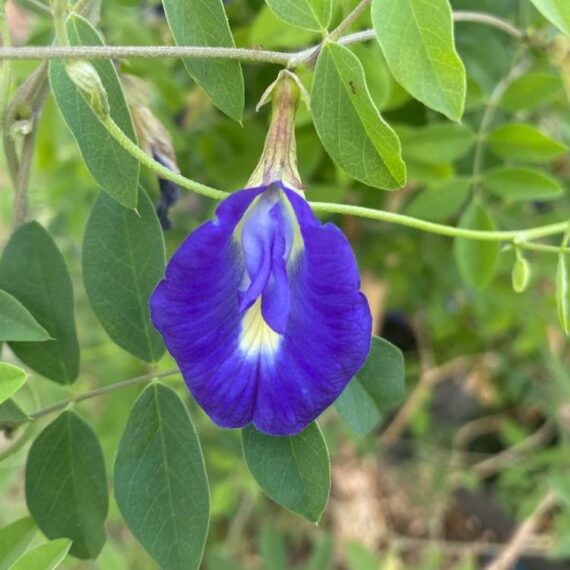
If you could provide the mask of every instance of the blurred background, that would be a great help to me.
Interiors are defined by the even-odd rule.
[[[319,420],[332,455],[332,495],[320,524],[316,527],[271,503],[257,486],[242,460],[239,433],[218,429],[197,407],[179,380],[169,381],[185,397],[202,441],[211,488],[212,518],[204,569],[411,570],[483,568],[550,489],[558,491],[558,508],[541,517],[535,532],[524,544],[517,570],[570,570],[570,349],[557,318],[554,295],[557,256],[546,253],[526,254],[533,273],[526,292],[515,294],[510,281],[515,252],[503,251],[497,276],[483,291],[464,285],[453,258],[453,240],[399,226],[330,215],[349,237],[361,267],[364,290],[374,313],[375,331],[399,347],[406,356],[406,401],[386,416],[376,430],[364,437],[352,431],[333,407]],[[455,27],[457,48],[468,70],[467,111],[461,124],[453,124],[414,100],[392,79],[378,46],[372,42],[351,46],[363,64],[374,102],[400,135],[410,178],[407,187],[391,194],[355,183],[326,157],[305,107],[299,109],[297,128],[299,166],[310,200],[360,204],[456,226],[473,184],[474,152],[481,143],[485,168],[526,162],[506,157],[478,133],[494,90],[521,61],[525,68],[505,86],[505,94],[493,104],[493,128],[514,122],[531,124],[566,146],[570,144],[570,102],[561,75],[544,49],[522,47],[502,31],[478,24],[458,22]],[[150,107],[173,138],[179,169],[191,178],[228,191],[242,188],[257,163],[268,124],[268,108],[255,112],[256,102],[280,69],[268,64],[245,64],[246,110],[243,127],[222,115],[192,81],[179,60],[116,62],[123,77],[136,77]],[[72,272],[82,357],[81,377],[71,390],[81,392],[148,372],[146,366],[117,348],[108,338],[89,307],[81,279],[80,248],[87,217],[98,191],[52,98],[48,97],[40,120],[30,186],[30,218],[40,221],[52,233]],[[527,228],[569,218],[570,154],[564,153],[532,168],[548,174],[564,192],[524,201],[491,187],[478,189],[500,229]],[[319,36],[282,24],[260,0],[232,0],[225,4],[237,46],[296,51],[319,42]],[[109,45],[156,45],[172,42],[158,1],[103,0],[99,26]],[[112,499],[106,546],[96,562],[67,561],[64,569],[151,570],[157,567],[129,533]],[[88,401],[80,407],[101,438],[109,472],[137,387]],[[555,33],[526,0],[452,0],[454,10],[480,10],[505,18],[521,29],[539,29],[545,42]],[[22,486],[27,446],[0,464],[0,527],[27,514]],[[190,231],[212,215],[215,202],[184,191],[167,215],[173,227],[165,232],[168,256]],[[16,45],[50,45],[52,35],[51,21],[31,1],[10,1],[10,23]],[[4,167],[0,168],[0,242],[5,244],[10,232],[12,190]],[[32,379],[42,406],[67,396],[63,388],[36,377]],[[146,171],[142,182],[156,204],[160,201],[158,180]],[[19,83],[38,65],[33,62],[16,62],[13,69]],[[335,17],[338,22],[357,2],[336,0]],[[25,393],[19,398],[28,410],[38,407]],[[0,433],[0,450],[17,434]],[[167,354],[160,363],[160,369],[174,366]],[[371,27],[364,15],[354,29]],[[311,70],[300,73],[310,87]]]

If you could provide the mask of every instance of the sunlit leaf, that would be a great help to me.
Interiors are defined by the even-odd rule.
[[[25,490],[28,508],[42,532],[50,539],[67,537],[73,541],[70,551],[72,555],[83,559],[96,558],[105,543],[105,521],[108,509],[108,492],[103,452],[97,436],[89,424],[74,411],[69,410],[64,412],[40,434],[31,446],[26,465]]]
[[[520,124],[512,124],[498,127],[489,134],[489,146],[496,155],[504,159],[543,163],[547,163],[568,151],[567,147],[530,125]]]
[[[28,376],[25,371],[18,367],[8,363],[0,362],[0,405],[4,402],[19,390],[25,383]]]
[[[224,47],[235,47],[234,41],[225,12],[222,0],[162,0],[168,23],[177,46]],[[244,82],[240,63],[235,60],[213,59],[185,59],[184,63],[191,76],[206,92],[218,108],[235,120],[241,121],[244,107]]]
[[[251,473],[265,493],[280,505],[304,517],[311,522],[318,522],[326,506],[330,490],[330,459],[324,438],[317,424],[314,422],[298,435],[279,437],[266,435],[249,426],[242,431],[242,437],[244,456]]]
[[[454,120],[459,120],[463,113],[466,94],[466,77],[464,67],[455,49],[451,8],[447,0],[372,0],[372,20],[377,39],[383,51],[390,69],[395,79],[419,101]]]
[[[25,554],[14,563],[9,570],[53,570],[59,567],[65,558],[71,547],[71,541],[68,539],[58,539],[36,547]]]
[[[516,201],[545,200],[551,200],[559,198],[563,193],[563,189],[558,181],[553,177],[541,171],[527,168],[517,167],[498,167],[483,172],[481,180],[486,189],[499,197]]]
[[[64,60],[52,59],[49,66],[50,85],[57,104],[78,145],[84,160],[92,176],[101,188],[120,203],[129,208],[135,208],[137,204],[139,176],[139,162],[128,153],[113,139],[67,74]],[[108,96],[111,116],[124,133],[132,140],[137,141],[130,115],[116,70],[111,60],[96,59],[91,62],[99,74]],[[66,26],[71,45],[103,45],[103,40],[93,26],[83,17],[73,14],[67,19]]]
[[[285,22],[291,25],[304,29],[315,31],[320,31],[327,28],[331,18],[332,12],[332,4],[331,0],[266,0],[267,4],[274,13]]]
[[[104,194],[100,194],[92,210],[86,227],[83,245],[83,275],[85,287],[92,308],[112,340],[132,354],[146,361],[157,361],[165,351],[160,336],[151,323],[148,304],[149,296],[164,272],[165,256],[163,234],[152,203],[145,192],[141,190],[137,212],[128,210]]]
[[[489,283],[495,272],[499,255],[499,242],[462,238],[456,238],[454,245],[455,260],[461,276],[467,285],[478,288],[483,288]],[[482,205],[476,202],[472,202],[465,211],[459,223],[459,228],[484,231],[495,231],[496,227],[490,215]]]
[[[11,342],[10,346],[18,357],[29,367],[46,377],[63,384],[70,384],[77,378],[79,366],[79,348],[75,326],[74,303],[71,278],[64,260],[55,243],[47,231],[34,221],[21,226],[13,235],[6,246],[0,261],[0,287],[9,293],[25,306],[34,318],[48,333],[53,340],[47,340],[43,342]]]
[[[345,421],[359,434],[366,435],[376,427],[382,418],[384,413],[392,409],[402,401],[405,391],[405,366],[402,352],[392,344],[384,339],[377,337],[373,337],[370,352],[364,365],[347,386],[336,403],[337,409]]]
[[[316,66],[312,90],[312,103],[315,127],[326,150],[334,161],[350,175],[366,184],[385,189],[394,189],[403,186],[406,177],[405,166],[402,160],[400,144],[397,135],[382,118],[372,100],[367,87],[362,66],[356,56],[343,46],[328,42],[321,51]]]
[[[16,521],[0,530],[0,570],[8,570],[11,566],[25,551],[34,538],[37,532],[37,528],[31,516]]]
[[[50,335],[34,318],[28,310],[14,297],[5,291],[0,290],[0,341],[18,341],[41,342],[49,339]]]
[[[115,465],[114,484],[117,503],[131,531],[162,568],[173,570],[191,570],[199,567],[208,531],[209,517],[209,494],[207,478],[199,440],[186,407],[174,391],[163,384],[153,383],[144,390],[133,407],[120,443]]]
[[[566,0],[530,0],[534,5],[542,14],[546,18],[552,23],[569,36],[570,36],[570,3]]]

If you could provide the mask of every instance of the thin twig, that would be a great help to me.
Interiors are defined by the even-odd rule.
[[[328,38],[329,40],[334,41],[344,34],[344,32],[350,28],[350,27],[371,4],[371,0],[362,0],[340,23],[329,35]]]
[[[525,33],[517,28],[507,21],[492,15],[480,12],[470,11],[455,11],[453,14],[453,18],[455,22],[467,22],[478,23],[490,26],[503,31],[520,41],[524,41],[526,38]]]
[[[508,570],[512,568],[523,554],[528,543],[537,532],[543,519],[557,504],[557,497],[553,491],[549,491],[541,501],[535,510],[517,529],[508,544],[495,561],[486,566],[484,570]]]
[[[130,387],[150,381],[154,379],[162,378],[175,375],[181,372],[177,369],[170,369],[165,371],[156,373],[150,373],[112,384],[80,394],[72,399],[68,399],[57,402],[46,407],[29,414],[30,419],[36,420],[44,416],[64,409],[74,403],[78,403],[86,400]]]

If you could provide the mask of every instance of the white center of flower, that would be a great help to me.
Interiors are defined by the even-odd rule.
[[[245,313],[242,320],[242,327],[239,342],[239,346],[246,357],[256,358],[261,355],[268,356],[272,356],[277,352],[282,336],[271,329],[263,318],[261,310],[261,296],[256,301]]]

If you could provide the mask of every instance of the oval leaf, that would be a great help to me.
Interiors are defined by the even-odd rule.
[[[134,405],[119,446],[115,467],[114,482],[117,503],[131,531],[161,567],[171,570],[191,570],[199,567],[208,531],[209,517],[209,494],[207,478],[200,444],[189,414],[184,404],[172,389],[160,383],[153,383],[144,390]]]
[[[497,156],[506,159],[542,163],[547,163],[563,154],[567,151],[567,147],[546,135],[531,125],[521,124],[512,124],[499,127],[490,133],[488,141],[491,149]]]
[[[138,213],[125,208],[104,194],[99,195],[90,215],[86,228],[83,245],[83,275],[85,287],[91,306],[103,326],[113,341],[135,356],[149,362],[158,360],[164,352],[164,346],[160,336],[151,324],[148,302],[149,296],[164,272],[165,255],[163,234],[153,206],[145,191],[140,192]]]
[[[0,431],[6,429],[13,429],[19,425],[29,420],[29,417],[11,398],[0,404]],[[0,570],[3,570],[1,564],[0,562]],[[0,561],[2,559],[0,555]],[[1,547],[0,552],[1,554]]]
[[[10,346],[19,359],[32,369],[46,377],[63,384],[72,383],[77,377],[79,369],[79,347],[76,334],[72,282],[64,260],[55,243],[47,231],[34,221],[21,226],[13,235],[6,246],[0,262],[0,287],[12,295],[25,306],[36,320],[48,333],[54,339],[41,342],[11,342]]]
[[[223,5],[222,0],[163,0],[166,17],[176,43],[180,46],[225,47],[235,47],[234,41]],[[212,59],[185,59],[184,63],[190,75],[206,92],[218,108],[236,121],[241,121],[244,107],[244,81],[240,63],[234,60]]]
[[[570,37],[570,3],[566,0],[531,0],[535,7],[541,12],[543,16],[565,33]]]
[[[357,57],[346,48],[328,41],[322,49],[318,59],[313,80],[312,95],[313,116],[316,129],[324,147],[334,161],[350,175],[363,183],[380,188],[395,189],[404,185],[406,177],[405,165],[402,159],[399,139],[393,130],[382,118],[372,100],[367,87],[362,66]]]
[[[10,570],[53,570],[58,567],[65,558],[71,547],[71,541],[67,539],[58,539],[36,547],[29,551],[19,559],[10,568]]]
[[[497,265],[500,250],[498,241],[485,241],[462,238],[456,238],[454,244],[455,259],[461,276],[467,285],[478,288],[482,288],[488,284],[493,276]],[[488,231],[495,231],[495,225],[491,217],[481,204],[473,202],[466,209],[459,223],[459,228]]]
[[[551,74],[536,72],[526,74],[514,80],[508,87],[501,99],[500,104],[512,113],[526,109],[531,109],[539,105],[546,105],[563,92],[563,85],[559,74]]]
[[[28,376],[25,371],[18,367],[4,362],[0,362],[0,404],[4,402],[19,390],[25,383]]]
[[[0,570],[7,570],[25,551],[36,535],[37,529],[36,525],[31,517],[26,517],[15,522],[0,530]]]
[[[25,483],[26,501],[31,514],[41,530],[49,539],[68,538],[74,541],[70,550],[71,555],[84,559],[96,558],[105,543],[105,529],[104,525],[108,510],[108,493],[103,452],[96,434],[88,423],[73,411],[65,411],[41,433],[31,446],[26,464]]]
[[[558,258],[558,262],[556,280],[556,301],[559,319],[563,329],[566,335],[570,335],[570,273],[568,267],[567,254],[561,252]]]
[[[242,430],[243,453],[248,467],[256,481],[269,497],[282,506],[304,517],[311,522],[318,522],[326,506],[330,490],[330,459],[325,441],[318,424],[314,422],[298,435],[281,437],[271,436],[261,433],[251,426]]]
[[[405,393],[405,366],[403,354],[400,350],[389,342],[379,337],[373,337],[369,355],[364,365],[348,385],[336,402],[337,409],[345,421],[359,434],[366,435],[376,427],[382,418],[383,413],[390,410],[399,404],[403,400]]]
[[[469,193],[471,186],[471,179],[467,178],[452,178],[454,179],[440,181],[432,184],[418,194],[410,203],[406,209],[406,214],[412,216],[435,222],[442,222],[457,212],[465,201]]]
[[[486,188],[494,194],[502,198],[517,201],[546,200],[558,199],[563,193],[563,189],[555,178],[540,171],[527,168],[505,167],[499,167],[485,171],[482,175],[481,181]]]
[[[469,128],[463,125],[450,123],[435,123],[419,129],[413,129],[409,127],[395,129],[401,140],[403,154],[406,160],[413,160],[421,163],[437,165],[454,161],[463,156],[470,150],[475,141],[475,133]]]
[[[49,339],[50,335],[34,318],[28,310],[14,297],[5,291],[0,290],[0,341],[18,341],[41,342]]]
[[[52,92],[66,123],[74,137],[89,171],[99,186],[117,201],[127,207],[133,209],[137,206],[139,171],[139,162],[126,151],[110,136],[78,89],[68,76],[63,60],[50,60],[49,77]],[[124,133],[132,140],[137,141],[130,113],[114,65],[110,60],[96,59],[91,62],[99,74],[108,96],[111,116]],[[89,22],[80,16],[72,15],[65,22],[71,45],[87,45],[100,46],[104,44],[102,38]]]
[[[267,4],[274,13],[285,22],[289,24],[300,28],[318,32],[326,29],[330,22],[332,11],[332,4],[331,0],[266,0]]]
[[[385,55],[387,62],[394,77],[412,96],[429,107],[444,114],[450,119],[458,121],[463,113],[466,94],[466,79],[465,68],[455,49],[451,7],[448,0],[372,0],[372,21],[377,39]]]

